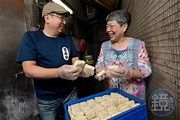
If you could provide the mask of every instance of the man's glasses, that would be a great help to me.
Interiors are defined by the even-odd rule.
[[[63,21],[67,22],[68,21],[67,17],[62,16],[55,13],[51,13],[48,15],[55,16],[61,19],[61,21],[62,21],[65,22]]]

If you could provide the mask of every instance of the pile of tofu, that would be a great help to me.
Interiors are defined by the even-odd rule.
[[[74,104],[70,106],[68,106],[68,110],[69,114],[71,120],[106,120],[114,116],[126,111],[139,105],[141,104],[139,103],[135,103],[134,100],[130,100],[122,95],[118,93],[114,92],[113,92],[109,94],[111,95],[105,95],[98,97],[93,98],[95,99],[89,99],[89,100]]]

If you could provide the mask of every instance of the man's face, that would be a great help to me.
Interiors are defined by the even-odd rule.
[[[67,20],[66,16],[62,14],[63,15],[60,15],[55,13],[52,13],[48,14],[49,19],[48,24],[49,24],[49,28],[58,32],[59,33],[63,32],[64,31]]]

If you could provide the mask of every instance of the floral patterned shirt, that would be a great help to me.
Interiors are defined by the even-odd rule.
[[[96,68],[100,66],[106,67],[109,65],[119,65],[124,66],[132,68],[130,69],[138,70],[142,73],[143,77],[140,79],[135,79],[133,78],[128,80],[124,80],[115,78],[108,78],[107,81],[106,88],[118,88],[123,90],[127,92],[128,93],[132,94],[137,97],[142,99],[145,100],[145,85],[144,78],[148,77],[151,73],[152,72],[148,56],[148,54],[145,47],[145,43],[142,41],[137,39],[131,38],[129,43],[126,49],[122,50],[115,50],[112,46],[111,41],[107,41],[102,44],[101,47],[100,53],[97,60],[96,67]]]

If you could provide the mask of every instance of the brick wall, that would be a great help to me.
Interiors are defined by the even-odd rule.
[[[129,11],[132,15],[132,22],[127,34],[132,37],[141,39],[145,42],[146,46],[149,56],[152,67],[153,72],[151,76],[147,80],[147,99],[155,90],[160,89],[165,89],[169,91],[174,95],[176,104],[174,111],[170,114],[164,117],[155,115],[148,108],[149,120],[176,120],[180,119],[180,1],[178,0],[122,0],[122,4],[121,8]]]

